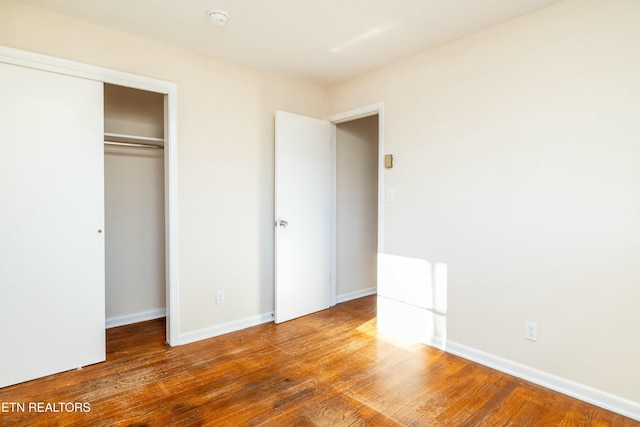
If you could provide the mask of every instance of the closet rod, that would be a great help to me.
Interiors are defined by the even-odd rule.
[[[159,149],[164,149],[164,147],[163,146],[147,144],[137,143],[118,142],[112,141],[104,141],[104,144],[107,145],[121,146],[128,147],[144,148]]]

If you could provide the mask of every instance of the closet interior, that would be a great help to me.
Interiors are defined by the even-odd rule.
[[[157,93],[108,84],[104,84],[104,142],[105,236],[105,309],[107,328],[163,317],[166,312],[165,222],[165,169],[164,154],[165,110],[164,95]]]

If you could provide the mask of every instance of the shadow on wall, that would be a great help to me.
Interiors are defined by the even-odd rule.
[[[432,263],[425,260],[385,254],[378,254],[378,291],[377,314],[378,329],[396,338],[421,342],[444,350],[446,343],[447,287],[447,265],[442,263]]]

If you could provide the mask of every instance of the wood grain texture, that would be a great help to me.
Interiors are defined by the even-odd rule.
[[[376,297],[368,297],[341,304],[331,309],[278,325],[267,324],[172,349],[164,343],[164,325],[162,319],[107,330],[107,362],[0,389],[0,426],[60,425],[99,426],[454,426],[640,426],[635,421],[424,345],[398,342],[376,331]],[[40,402],[45,403],[73,402],[88,403],[91,411],[32,412],[27,405]],[[24,404],[26,411],[10,410],[11,402]]]

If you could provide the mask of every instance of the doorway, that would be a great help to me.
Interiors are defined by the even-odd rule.
[[[275,319],[276,323],[324,309],[341,302],[377,293],[377,255],[382,249],[382,200],[381,195],[383,184],[383,104],[380,103],[332,116],[322,120],[281,111],[275,113],[275,208],[274,213],[275,245]],[[355,277],[346,278],[339,291],[336,285],[338,264],[337,259],[337,144],[338,125],[371,116],[375,118],[344,126],[340,131],[358,129],[355,139],[361,139],[363,133],[368,135],[370,147],[365,175],[355,181],[367,183],[368,203],[342,204],[340,215],[354,218],[354,226],[341,229],[341,239],[347,244],[355,235],[366,236],[368,241],[358,248],[341,248],[342,254],[354,254],[363,247],[367,248],[359,261],[362,265]],[[308,193],[316,200],[325,200],[327,208],[315,209],[302,215],[296,215],[306,211]],[[311,231],[313,237],[295,241],[293,231]],[[327,189],[309,191],[307,182],[327,183]],[[320,252],[313,256],[302,256],[301,249],[320,248]],[[299,268],[301,256],[311,267]],[[354,211],[362,213],[366,211],[366,221],[361,217],[353,216]],[[357,184],[354,191],[364,193]],[[314,217],[316,221],[308,221],[308,217]],[[340,269],[349,264],[340,263]],[[313,282],[313,292],[308,288]],[[296,316],[284,316],[293,312]],[[362,229],[363,222],[369,225]],[[325,244],[330,247],[324,251]]]
[[[336,161],[335,165],[336,185],[335,207],[336,213],[336,302],[338,303],[376,293],[377,285],[378,193],[378,144],[379,140],[378,129],[378,114],[336,124]]]
[[[361,217],[342,202],[344,208],[338,208],[339,198],[348,199],[353,195],[343,189],[341,197],[339,193],[337,178],[339,160],[343,163],[349,158],[338,159],[338,141],[334,146],[334,210],[332,220],[332,278],[337,278],[331,281],[332,306],[337,303],[370,295],[377,294],[377,280],[378,274],[377,261],[384,248],[384,160],[384,103],[380,102],[326,117],[335,126],[334,140],[343,139],[346,131],[354,132],[357,139],[366,140],[368,144],[377,148],[377,157],[370,149],[366,150],[369,161],[356,160],[360,165],[359,180],[352,180],[348,187],[366,192],[366,196],[361,194],[357,203],[360,210],[366,209],[365,221],[359,221]],[[349,245],[350,232],[347,224],[355,224],[351,227],[364,227],[357,231],[361,235],[367,234],[366,238],[355,244],[355,248],[342,248],[343,253],[352,252],[358,248],[367,252],[360,257],[361,264],[355,276],[350,278],[348,273],[341,273],[342,279],[338,276],[338,268],[344,270],[349,265],[343,260],[338,267],[338,238],[342,240],[339,246]],[[348,218],[341,228],[341,236],[338,235],[338,209]],[[375,179],[371,166],[373,162],[376,166]],[[374,268],[370,260],[375,253]],[[357,150],[351,156],[358,156]],[[371,223],[376,223],[375,231]],[[372,269],[375,274],[371,280]],[[338,288],[337,280],[342,282]],[[361,140],[360,145],[366,144]],[[343,136],[339,135],[339,128]]]

